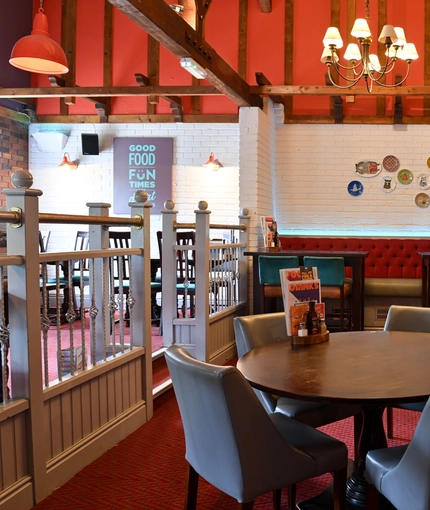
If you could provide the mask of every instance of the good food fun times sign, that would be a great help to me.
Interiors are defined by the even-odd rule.
[[[113,213],[118,214],[130,214],[130,209],[127,203],[134,200],[134,193],[140,189],[148,193],[148,201],[154,204],[152,212],[158,215],[164,207],[164,201],[172,199],[173,138],[139,138],[113,138],[113,182],[114,186],[113,195]]]

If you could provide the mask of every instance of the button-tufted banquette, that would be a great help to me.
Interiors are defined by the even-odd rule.
[[[280,235],[282,249],[307,250],[347,250],[351,251],[364,250],[369,252],[365,262],[365,296],[383,296],[420,297],[422,292],[421,282],[422,270],[422,262],[418,252],[430,251],[430,239],[370,238],[297,237]]]

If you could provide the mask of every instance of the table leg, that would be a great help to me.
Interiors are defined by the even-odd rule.
[[[388,447],[382,418],[385,406],[362,406],[363,418],[362,430],[359,443],[359,450],[360,458],[358,465],[353,464],[352,472],[347,481],[346,493],[347,505],[347,510],[364,510],[366,507],[366,484],[364,476],[366,455],[369,450]],[[330,486],[326,491],[311,499],[297,504],[297,509],[302,510],[333,510],[332,488]],[[395,510],[393,506],[384,498],[381,495],[379,508],[382,510]]]

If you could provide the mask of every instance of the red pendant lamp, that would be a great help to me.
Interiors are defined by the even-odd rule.
[[[214,171],[216,171],[223,166],[219,161],[218,159],[215,159],[214,154],[215,153],[211,152],[209,158],[207,162],[202,165],[203,166],[211,169]]]
[[[44,74],[63,74],[69,71],[68,65],[65,53],[59,44],[50,38],[48,31],[48,21],[43,9],[43,1],[41,1],[41,5],[34,19],[31,35],[26,36],[17,41],[12,50],[9,62],[13,66],[26,71]]]
[[[70,158],[69,153],[65,152],[61,163],[60,163],[59,167],[62,167],[67,168],[71,170],[76,170],[79,165],[79,160],[72,161],[68,158]]]

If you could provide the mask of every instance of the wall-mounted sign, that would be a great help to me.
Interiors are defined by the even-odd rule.
[[[148,201],[154,204],[152,212],[158,214],[164,207],[164,201],[172,199],[173,138],[147,138],[138,137],[134,138],[113,138],[114,153],[113,170],[114,185],[113,196],[113,213],[118,214],[130,214],[130,209],[127,202],[133,201],[134,194],[138,189],[148,192]]]

